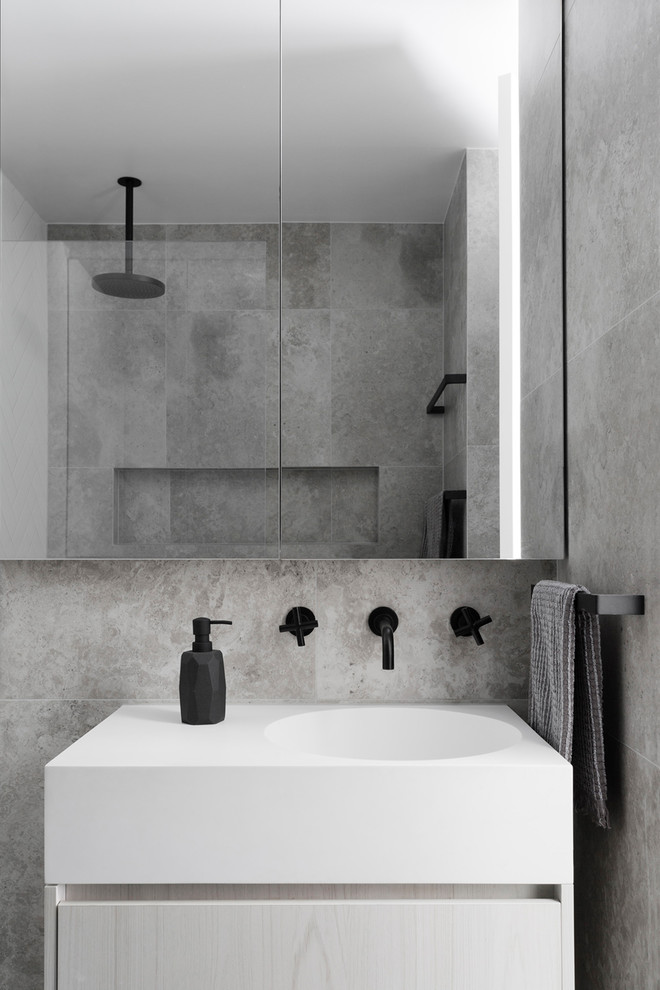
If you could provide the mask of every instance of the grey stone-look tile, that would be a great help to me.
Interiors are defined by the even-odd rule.
[[[157,313],[100,312],[93,315],[72,312],[69,317],[69,364],[68,393],[69,402],[68,463],[74,467],[146,466],[163,463],[165,454],[165,396],[166,336],[162,318]]]
[[[331,492],[332,540],[336,543],[377,543],[379,536],[379,471],[375,468],[336,468],[331,469],[332,488]]]
[[[206,544],[238,543],[245,544],[253,543],[262,544],[266,542],[266,472],[262,470],[198,470],[171,470],[170,475],[170,510],[171,538],[173,542]]]
[[[335,561],[317,562],[318,590],[317,693],[321,701],[428,701],[519,698],[526,696],[529,655],[529,589],[534,580],[554,574],[554,564],[547,562],[524,562],[410,561]],[[381,642],[368,628],[367,619],[373,607],[387,604],[396,610],[400,624],[395,636],[395,670],[382,671]],[[484,634],[485,645],[477,648],[472,641],[456,639],[448,623],[452,610],[463,604],[471,604],[482,614],[492,614],[493,622]]]
[[[440,310],[336,311],[332,315],[332,429],[333,463],[338,466],[372,465],[401,463],[438,464],[442,457],[442,428],[437,416],[426,415],[426,406],[438,385],[442,343],[442,314]]]
[[[118,469],[115,474],[114,539],[117,544],[156,544],[163,545],[169,542],[171,537],[170,516],[170,472],[162,469]]]
[[[461,456],[465,458],[467,445],[468,403],[468,394],[467,389],[471,387],[469,383],[465,385],[457,384],[449,385],[445,390],[440,401],[444,405],[445,411],[437,425],[442,431],[444,443],[444,459],[446,464]],[[433,414],[430,419],[437,419]]]
[[[660,633],[659,620],[653,604],[660,590],[657,555],[660,534],[660,507],[653,473],[660,456],[657,424],[660,420],[660,396],[657,386],[657,373],[660,366],[660,341],[657,330],[660,320],[660,293],[568,364],[569,436],[568,440],[569,518],[569,556],[567,571],[571,578],[601,593],[638,593],[647,595],[647,615],[635,622],[630,618],[620,619],[604,633],[604,647],[611,650],[615,681],[605,676],[605,685],[613,689],[618,738],[655,763],[660,763],[660,728],[657,713],[660,708],[660,682],[657,675],[657,644]]]
[[[67,468],[50,468],[48,474],[48,489],[47,556],[53,558],[66,558],[67,480]]]
[[[442,304],[443,259],[442,254],[442,224],[332,224],[331,240],[332,250],[332,306],[343,309],[382,309],[439,308]]]
[[[112,468],[69,468],[67,475],[66,552],[66,557],[104,557],[112,554],[114,527],[114,472]]]
[[[266,244],[232,244],[224,257],[217,260],[199,260],[188,264],[187,281],[188,309],[195,312],[208,311],[264,309],[267,303]]]
[[[528,118],[521,126],[520,184],[521,288],[520,318],[521,322],[521,389],[523,397],[562,368],[563,358],[563,289],[562,142],[562,74],[561,49],[558,45],[552,54],[532,100]]]
[[[48,225],[48,241],[124,241],[125,233],[125,224],[62,224],[57,223]],[[134,241],[156,241],[165,239],[167,226],[160,224],[137,224],[133,227]]]
[[[492,149],[469,149],[466,155],[467,171],[467,367],[458,370],[467,372],[467,444],[492,444],[498,441],[499,431],[499,212],[498,153]]]
[[[284,223],[282,229],[282,304],[284,308],[308,310],[313,309],[328,309],[330,304],[331,267],[330,240],[331,224],[314,223]]]
[[[315,563],[301,561],[225,560],[147,561],[120,561],[2,562],[0,569],[0,607],[4,616],[0,629],[0,654],[6,659],[0,670],[0,696],[7,698],[93,698],[170,699],[177,697],[180,653],[190,645],[192,617],[200,615],[233,620],[234,625],[223,627],[216,644],[224,652],[229,701],[272,700],[304,701],[314,699],[314,637],[304,649],[298,649],[294,638],[280,634],[277,628],[292,605],[303,604],[317,612]],[[35,631],[26,654],[25,628]],[[35,677],[33,657],[39,656],[39,677]]]
[[[561,558],[564,553],[564,449],[563,426],[563,375],[558,373],[525,397],[521,405],[521,447],[522,557]]]
[[[291,543],[323,543],[331,540],[331,517],[332,477],[330,468],[282,468],[282,540]]]
[[[519,81],[520,119],[522,123],[526,122],[533,113],[531,105],[542,77],[547,70],[548,61],[561,45],[562,19],[562,3],[558,0],[525,0],[519,4],[519,48]]]
[[[65,312],[49,310],[48,319],[48,462],[50,468],[64,468],[67,463],[67,442],[68,420],[67,404],[68,332],[68,320]]]
[[[602,830],[592,825],[588,819],[577,816],[575,830],[576,890],[576,986],[589,990],[618,990],[623,986],[652,990],[657,989],[657,929],[652,925],[658,892],[652,885],[658,876],[658,794],[660,787],[660,770],[628,748],[606,739],[606,752],[611,830]]]
[[[332,460],[331,328],[330,310],[286,310],[282,317],[281,394],[282,416],[282,462],[285,467],[299,467],[330,466]]]
[[[500,545],[499,452],[499,446],[478,446],[470,445],[467,449],[467,557],[472,558],[500,558]]]
[[[442,489],[443,470],[441,466],[429,467],[417,465],[385,465],[379,469],[379,541],[381,557],[419,558],[421,547],[425,504],[429,497]]]
[[[269,311],[172,314],[168,317],[167,418],[167,464],[174,468],[263,468],[265,464],[266,396],[267,356],[270,352],[270,337],[277,337],[277,319],[271,312]]]
[[[446,490],[461,490],[467,488],[467,448],[465,447],[461,452],[444,465],[444,481],[443,488]]]
[[[0,700],[0,750],[3,754],[3,773],[0,780],[0,885],[3,890],[3,908],[0,917],[0,986],[13,990],[38,990],[43,984],[43,771],[46,763],[118,707],[120,703],[111,701],[29,701],[23,699],[12,701]],[[5,654],[5,664],[22,662],[20,655]]]
[[[658,65],[660,61],[660,25],[656,0],[641,0],[632,6],[624,0],[614,0],[605,7],[596,0],[579,0],[571,11],[566,47],[566,109],[567,283],[567,317],[570,330],[567,353],[572,357],[660,289],[660,211],[655,207],[660,199],[660,129],[657,125],[658,107]]]

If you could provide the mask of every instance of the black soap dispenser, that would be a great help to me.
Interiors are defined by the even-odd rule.
[[[185,651],[181,656],[181,662],[179,688],[181,715],[182,723],[195,725],[219,723],[225,719],[226,685],[222,651],[213,649],[210,637],[210,625],[215,624],[233,624],[227,620],[211,620],[206,617],[197,617],[192,622],[194,639],[191,650]]]

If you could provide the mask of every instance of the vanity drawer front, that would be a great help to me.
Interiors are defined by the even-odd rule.
[[[58,908],[58,990],[370,990],[561,990],[561,960],[560,903],[550,900],[481,901],[298,902],[62,902]]]

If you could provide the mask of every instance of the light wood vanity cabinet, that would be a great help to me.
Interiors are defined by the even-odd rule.
[[[265,887],[199,888],[83,887],[47,887],[47,958],[46,990],[358,990],[572,990],[572,960],[567,958],[567,932],[572,923],[570,888],[469,888]]]

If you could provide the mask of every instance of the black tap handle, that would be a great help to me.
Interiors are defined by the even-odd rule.
[[[456,636],[465,636],[472,635],[477,645],[483,645],[484,641],[479,631],[480,627],[493,621],[489,615],[481,617],[475,609],[469,606],[461,606],[453,612],[450,618],[450,624]]]
[[[279,626],[279,631],[283,632],[287,631],[296,636],[297,640],[298,646],[305,646],[305,636],[310,634],[314,628],[318,627],[318,622],[310,609],[300,606],[296,606],[288,612],[285,618],[285,623]]]

